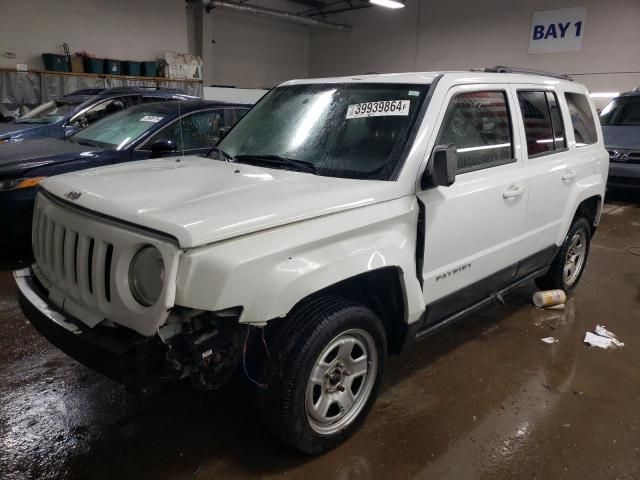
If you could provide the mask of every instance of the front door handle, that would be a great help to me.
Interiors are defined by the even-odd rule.
[[[577,175],[577,171],[572,169],[568,169],[563,173],[562,178],[563,181],[569,181],[574,179]]]
[[[508,189],[509,190],[504,191],[502,195],[505,199],[518,197],[522,196],[525,192],[527,187],[515,185],[511,185]]]

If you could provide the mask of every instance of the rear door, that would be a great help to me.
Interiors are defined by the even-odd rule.
[[[524,241],[526,248],[538,252],[553,253],[553,248],[564,235],[566,219],[573,216],[573,193],[579,181],[593,171],[597,155],[590,155],[590,146],[598,141],[590,104],[585,95],[531,85],[514,88],[520,108],[519,118],[526,138],[523,149],[525,170],[529,192],[529,205],[528,209],[529,233]],[[542,254],[540,261],[551,261]]]
[[[528,223],[528,234],[522,241],[525,248],[532,252],[542,252],[554,244],[555,234],[559,228],[564,214],[564,207],[568,200],[570,185],[574,178],[569,178],[574,170],[575,159],[569,151],[566,133],[566,108],[563,108],[561,92],[557,92],[553,89],[539,85],[520,85],[513,89],[518,102],[518,120],[525,137],[523,143],[524,168],[529,192]],[[540,258],[542,263],[550,259]]]
[[[523,253],[519,243],[525,232],[527,196],[526,184],[518,147],[519,139],[513,121],[517,111],[509,85],[491,85],[475,88],[467,86],[454,87],[448,93],[438,120],[437,137],[433,145],[454,144],[458,151],[458,173],[454,184],[449,187],[433,187],[417,193],[424,206],[425,226],[423,276],[423,288],[428,311],[427,322],[432,322],[480,300],[509,282]]]

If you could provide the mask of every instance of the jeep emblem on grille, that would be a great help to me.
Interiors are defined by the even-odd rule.
[[[76,199],[80,198],[81,194],[80,192],[70,191],[63,195],[65,197],[73,201],[78,200]]]

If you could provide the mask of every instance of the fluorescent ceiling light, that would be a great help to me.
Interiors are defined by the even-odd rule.
[[[588,95],[592,98],[610,98],[619,96],[620,92],[593,92]]]
[[[373,4],[384,7],[394,9],[404,8],[405,6],[404,1],[398,0],[369,0],[370,3]]]

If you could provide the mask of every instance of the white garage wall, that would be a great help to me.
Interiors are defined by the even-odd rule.
[[[202,54],[205,65],[204,72],[204,85],[228,85],[247,88],[269,88],[285,80],[296,78],[307,78],[309,71],[309,27],[218,9],[214,9],[203,17],[203,43]],[[263,2],[259,5],[282,10],[288,6],[283,2]]]
[[[15,63],[27,63],[32,68],[43,68],[41,53],[62,53],[62,43],[68,43],[72,53],[82,49],[102,57],[135,60],[153,60],[164,56],[164,50],[187,52],[187,28],[184,3],[180,0],[66,0],[62,1],[42,0],[3,0],[0,15],[0,52],[14,52],[16,59],[7,59],[0,55],[0,67],[15,67]]]
[[[352,33],[312,30],[310,36],[310,75],[315,76],[358,73],[369,71],[389,72],[394,71],[464,69],[475,66],[511,65],[573,74],[593,91],[621,91],[640,86],[640,1],[636,0],[516,0],[509,1],[499,0],[470,1],[464,0],[422,0],[419,6],[417,0],[407,0],[407,7],[398,11],[374,8],[352,12],[340,19],[355,26]],[[527,54],[533,11],[570,6],[586,6],[588,10],[582,51],[577,52],[531,55]]]

